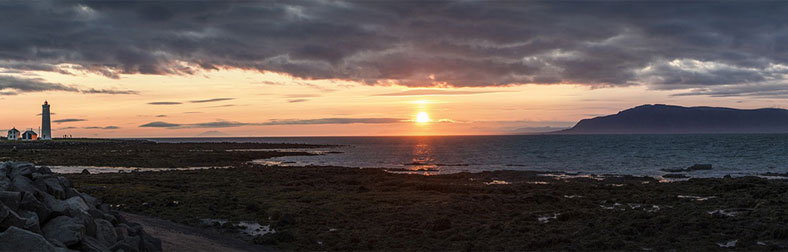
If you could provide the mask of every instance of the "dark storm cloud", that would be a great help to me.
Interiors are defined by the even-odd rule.
[[[224,101],[233,100],[236,98],[212,98],[214,99],[196,100],[188,101],[191,103],[202,103],[215,102]]]
[[[406,122],[406,119],[388,118],[321,118],[319,119],[306,119],[302,120],[298,119],[278,120],[272,120],[268,122],[260,123],[249,123],[230,121],[225,121],[221,120],[213,122],[182,124],[162,122],[161,121],[144,124],[138,127],[171,128],[222,128],[246,126],[259,126],[282,125],[306,125],[329,124],[381,124]]]
[[[86,119],[68,118],[66,119],[62,119],[54,120],[51,122],[58,123],[77,122],[83,121],[87,121]]]
[[[4,76],[0,75],[0,90],[12,90],[10,91],[4,91],[14,94],[25,92],[59,91],[76,92],[80,91],[76,88],[67,86],[60,84],[47,82],[41,79],[34,78],[32,79],[18,78],[10,76]]]
[[[715,97],[742,97],[765,98],[783,99],[788,98],[788,91],[783,84],[762,84],[760,85],[730,85],[716,86],[708,88],[697,88],[684,92],[673,94],[673,96],[694,96],[701,95]]]
[[[59,63],[75,64],[79,70],[96,72],[114,78],[122,74],[193,74],[195,70],[228,67],[281,72],[308,79],[340,78],[375,84],[398,83],[414,87],[445,86],[470,87],[509,85],[527,83],[576,83],[598,86],[648,85],[656,89],[682,89],[726,85],[755,85],[766,82],[786,84],[786,66],[788,62],[788,25],[788,3],[780,1],[667,2],[653,1],[531,1],[527,2],[449,1],[285,1],[44,1],[0,1],[0,69],[15,70],[67,71]],[[68,87],[49,86],[49,90]]]
[[[137,94],[137,91],[125,90],[103,89],[96,89],[92,88],[88,89],[81,89],[76,87],[68,86],[58,83],[47,82],[39,78],[20,78],[12,76],[0,75],[0,95],[16,95],[20,93],[33,92],[54,91],[77,92],[88,94],[109,94],[113,95],[122,94]]]

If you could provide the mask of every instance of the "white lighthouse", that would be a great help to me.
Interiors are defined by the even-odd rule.
[[[51,138],[51,134],[50,113],[50,106],[46,100],[42,106],[42,117],[41,134],[40,139],[45,140],[50,140]]]

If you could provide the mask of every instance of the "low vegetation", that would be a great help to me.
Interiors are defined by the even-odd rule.
[[[276,233],[246,238],[251,242],[275,246],[281,249],[317,250],[650,250],[715,250],[726,249],[749,250],[788,250],[788,215],[785,207],[788,202],[788,185],[786,181],[755,178],[692,179],[684,182],[662,183],[650,178],[626,177],[583,177],[570,179],[533,172],[506,171],[427,176],[389,173],[379,169],[360,169],[333,167],[275,167],[238,164],[237,168],[163,172],[141,172],[118,174],[69,175],[75,186],[125,211],[158,217],[197,226],[206,218],[254,221],[274,227]]]
[[[25,160],[37,165],[82,166],[102,166],[125,167],[160,168],[203,167],[236,165],[253,160],[292,155],[311,155],[305,152],[280,152],[275,149],[313,148],[326,146],[298,144],[237,143],[159,143],[141,140],[83,139],[62,139],[50,141],[0,141],[0,161]],[[260,151],[232,151],[239,149],[252,149]]]

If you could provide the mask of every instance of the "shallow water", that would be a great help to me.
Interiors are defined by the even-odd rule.
[[[248,235],[254,237],[260,235],[264,235],[270,233],[276,233],[276,231],[268,225],[262,225],[256,222],[247,221],[233,222],[223,219],[202,219],[203,224],[208,225],[212,225],[216,224],[218,225],[222,225],[229,222],[238,228],[239,232],[243,234]]]
[[[417,170],[432,174],[461,172],[465,171],[474,172],[496,170],[526,170],[578,172],[582,174],[603,174],[660,176],[666,174],[662,169],[686,168],[694,164],[712,164],[714,169],[688,172],[684,173],[689,177],[711,177],[756,175],[768,172],[777,173],[788,173],[788,135],[755,134],[751,135],[536,135],[514,136],[446,136],[406,137],[297,137],[265,138],[197,138],[151,139],[162,142],[247,142],[321,144],[342,145],[337,147],[315,149],[311,151],[338,152],[317,156],[290,156],[258,161],[262,163],[286,165],[323,165],[374,168],[391,168]]]
[[[165,171],[188,170],[195,170],[217,168],[229,168],[227,167],[198,167],[176,168],[150,168],[128,167],[120,167],[98,166],[48,166],[52,172],[60,174],[67,174],[80,173],[84,170],[88,170],[91,174],[100,173],[111,173],[128,172],[151,171]]]

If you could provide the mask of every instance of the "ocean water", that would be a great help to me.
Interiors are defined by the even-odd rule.
[[[429,174],[502,170],[527,170],[573,172],[588,174],[603,174],[660,176],[666,174],[662,169],[686,168],[694,164],[712,164],[714,169],[689,172],[684,173],[691,177],[711,177],[757,175],[769,172],[776,173],[788,173],[788,135],[755,134],[749,135],[526,135],[502,136],[419,136],[397,137],[274,137],[252,138],[191,138],[149,139],[161,142],[248,142],[330,144],[339,146],[314,150],[325,152],[340,152],[315,156],[285,157],[255,161],[262,163],[288,165],[322,165],[373,168],[395,168],[420,171]]]

